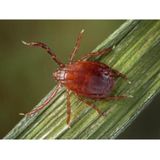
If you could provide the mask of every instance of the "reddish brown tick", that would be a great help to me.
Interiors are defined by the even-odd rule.
[[[79,34],[77,40],[76,39],[76,44],[71,54],[68,64],[64,64],[57,58],[55,53],[51,51],[51,50],[46,44],[39,42],[31,42],[29,43],[22,41],[22,43],[28,46],[31,46],[40,47],[46,50],[54,61],[59,65],[59,67],[56,72],[52,73],[55,80],[57,80],[58,84],[56,85],[55,89],[48,98],[48,99],[45,100],[43,104],[38,107],[30,112],[25,114],[21,112],[21,115],[30,115],[34,114],[49,104],[50,102],[60,89],[63,85],[66,89],[67,95],[67,118],[66,120],[69,127],[70,125],[71,108],[70,101],[70,93],[71,91],[77,95],[77,97],[87,105],[96,110],[100,115],[104,115],[96,106],[89,101],[85,101],[85,97],[94,100],[98,100],[102,99],[107,100],[116,100],[125,98],[128,96],[109,96],[114,86],[115,82],[115,80],[119,77],[121,77],[127,80],[127,76],[111,68],[107,65],[103,63],[97,62],[95,62],[87,60],[88,58],[97,56],[101,56],[108,53],[113,50],[111,49],[114,47],[106,48],[105,49],[95,52],[89,53],[81,58],[81,59],[77,61],[73,61],[74,57],[76,54],[80,46],[80,42],[84,31],[83,29]]]

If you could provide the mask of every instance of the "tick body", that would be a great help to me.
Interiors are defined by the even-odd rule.
[[[59,65],[59,67],[56,72],[53,73],[53,78],[58,82],[55,88],[55,89],[44,103],[40,106],[30,112],[25,114],[21,113],[21,115],[30,115],[34,114],[42,109],[49,104],[54,97],[60,89],[62,86],[66,88],[66,92],[67,110],[67,117],[66,121],[68,125],[69,127],[70,125],[71,109],[70,100],[70,96],[71,92],[75,93],[77,95],[78,99],[82,101],[88,106],[96,110],[100,115],[105,115],[91,102],[86,100],[85,98],[95,100],[116,100],[125,98],[128,96],[110,96],[110,95],[115,84],[115,80],[119,77],[124,78],[126,81],[127,79],[126,75],[123,74],[118,71],[111,68],[107,65],[103,63],[90,61],[88,59],[91,57],[101,56],[108,53],[112,51],[112,47],[101,50],[96,52],[92,52],[87,54],[77,61],[74,61],[74,58],[80,46],[80,42],[84,31],[83,29],[79,34],[76,41],[76,44],[71,54],[69,61],[69,63],[65,64],[64,64],[57,58],[55,53],[45,44],[41,42],[31,42],[29,43],[22,41],[22,43],[28,46],[31,46],[40,47],[46,50],[54,61]]]
[[[77,95],[93,99],[103,99],[109,95],[114,85],[114,76],[116,76],[108,66],[104,64],[96,62],[84,61],[79,61],[72,64],[70,64],[54,73],[54,76],[57,81],[61,81],[62,84],[68,89],[76,93]]]

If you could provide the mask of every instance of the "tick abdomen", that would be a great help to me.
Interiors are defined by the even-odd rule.
[[[109,95],[112,90],[114,83],[113,77],[110,75],[111,71],[109,67],[106,65],[101,63],[86,61],[79,61],[72,64],[67,65],[66,67],[61,70],[59,70],[60,76],[62,81],[61,81],[66,87],[79,95],[84,96],[89,98],[98,99],[104,98],[108,95]],[[63,76],[63,81],[62,79]]]

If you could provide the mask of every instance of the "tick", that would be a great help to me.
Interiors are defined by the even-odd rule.
[[[75,46],[70,56],[69,61],[67,64],[63,64],[56,56],[56,55],[45,43],[39,42],[30,42],[30,43],[23,41],[22,42],[24,45],[38,47],[42,48],[47,51],[47,52],[51,57],[57,64],[60,67],[53,73],[53,77],[57,82],[57,84],[54,90],[49,97],[45,100],[43,104],[39,106],[35,109],[25,114],[21,112],[21,115],[31,115],[41,110],[50,103],[62,86],[65,87],[66,91],[67,110],[67,114],[66,123],[70,126],[71,109],[70,100],[70,96],[71,92],[77,95],[78,99],[83,102],[88,106],[92,108],[97,111],[99,115],[104,115],[104,112],[101,112],[99,108],[98,108],[90,101],[88,101],[88,99],[93,100],[117,100],[125,98],[127,98],[127,96],[109,96],[112,91],[115,84],[115,80],[120,77],[126,80],[127,80],[127,76],[114,69],[111,68],[107,65],[103,63],[87,60],[92,57],[101,56],[110,52],[111,52],[113,47],[105,48],[105,49],[94,52],[89,53],[84,56],[78,60],[74,62],[74,58],[80,46],[80,42],[84,31],[82,29],[77,38]]]

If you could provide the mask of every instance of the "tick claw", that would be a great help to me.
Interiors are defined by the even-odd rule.
[[[128,84],[129,84],[133,83],[129,80],[127,80]]]
[[[30,114],[26,113],[19,113],[20,116],[32,116]]]
[[[112,49],[115,49],[116,47],[116,45],[114,45],[113,44]]]
[[[100,115],[105,116],[108,114],[105,112],[104,112]]]
[[[106,112],[99,112],[97,113],[101,116],[106,116],[107,115]]]
[[[28,43],[22,40],[21,42],[25,45],[28,45]]]
[[[83,28],[81,31],[81,34],[84,33],[85,30]]]
[[[21,42],[25,45],[28,46],[38,46],[40,44],[37,42],[26,42],[22,40]]]
[[[27,115],[24,113],[19,113],[19,115],[23,116]]]
[[[129,98],[133,98],[133,96],[132,95],[128,95]]]

